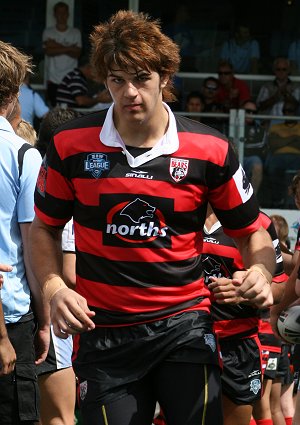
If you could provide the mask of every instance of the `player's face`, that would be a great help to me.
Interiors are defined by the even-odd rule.
[[[168,80],[162,80],[157,72],[149,72],[143,69],[124,71],[117,69],[110,69],[106,82],[114,103],[114,114],[116,114],[119,120],[126,120],[129,122],[142,122],[148,119],[155,117],[162,108],[162,89],[166,84]]]

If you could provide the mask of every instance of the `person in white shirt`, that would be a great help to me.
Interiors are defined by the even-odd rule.
[[[59,84],[65,75],[76,67],[77,67],[82,45],[82,39],[81,34],[78,28],[69,27],[67,22],[69,15],[69,8],[67,4],[63,2],[59,2],[54,5],[54,16],[57,24],[54,27],[46,28],[43,33],[43,48],[46,56],[47,82],[47,100],[51,106],[55,106],[56,102],[56,91]]]

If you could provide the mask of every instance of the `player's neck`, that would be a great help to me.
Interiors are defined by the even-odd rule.
[[[142,123],[131,123],[131,124],[120,121],[115,125],[123,141],[127,146],[140,147],[150,148],[156,145],[159,140],[161,140],[167,131],[168,127],[169,119],[167,111],[164,109],[165,113],[160,117],[160,122],[156,119],[150,119],[149,121]]]

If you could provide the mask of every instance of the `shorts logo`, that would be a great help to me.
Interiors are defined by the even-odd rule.
[[[110,167],[110,162],[107,158],[107,155],[102,153],[91,153],[89,154],[88,154],[86,159],[84,162],[84,171],[90,172],[94,178],[99,178],[104,171],[109,171]]]
[[[258,379],[253,379],[250,383],[250,391],[251,391],[256,395],[257,395],[261,388],[261,381]]]
[[[178,158],[171,158],[170,161],[170,166],[169,168],[170,174],[172,178],[175,182],[178,182],[184,179],[187,175],[189,164],[189,160],[182,159]]]
[[[46,191],[46,187],[47,173],[48,165],[45,158],[44,159],[41,165],[37,180],[36,186],[37,190],[42,197],[45,197]]]
[[[267,363],[266,370],[277,370],[277,358],[269,358]]]
[[[215,338],[213,334],[204,334],[204,336],[205,344],[209,346],[214,353],[216,349],[216,345]]]
[[[84,400],[87,394],[88,386],[88,382],[86,381],[84,381],[80,383],[80,399],[83,400]]]

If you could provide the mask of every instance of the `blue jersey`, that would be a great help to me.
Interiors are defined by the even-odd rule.
[[[16,322],[25,314],[29,311],[30,305],[30,292],[25,273],[21,233],[19,224],[24,223],[32,222],[34,216],[33,201],[34,189],[41,161],[41,157],[39,153],[36,149],[29,149],[24,153],[22,169],[22,175],[19,174],[19,165],[18,154],[20,149],[26,142],[15,134],[10,124],[4,117],[0,116],[0,179],[1,183],[0,200],[0,261],[13,267],[12,271],[8,273],[4,273],[4,284],[1,290],[1,298],[3,306],[5,321],[7,323],[12,323]]]

